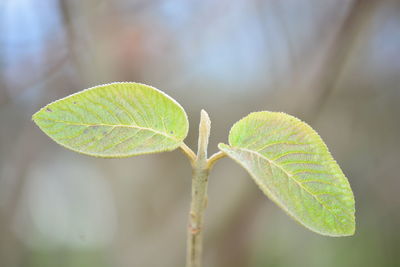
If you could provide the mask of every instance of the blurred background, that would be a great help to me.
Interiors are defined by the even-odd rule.
[[[45,104],[85,88],[114,81],[137,81],[157,87],[176,99],[188,112],[191,128],[186,143],[196,150],[197,127],[201,107],[209,112],[212,122],[210,153],[216,152],[216,144],[227,141],[229,129],[235,122],[252,111],[266,110],[287,112],[307,122],[320,133],[351,183],[356,199],[357,232],[354,237],[332,238],[320,236],[298,225],[263,195],[245,171],[231,160],[223,159],[215,166],[210,178],[205,238],[205,267],[239,267],[400,266],[400,179],[399,175],[400,95],[400,0],[191,0],[84,0],[0,0],[0,267],[73,267],[184,266],[187,215],[189,207],[191,169],[186,158],[178,151],[118,160],[98,159],[74,153],[55,144],[32,123],[31,115]]]

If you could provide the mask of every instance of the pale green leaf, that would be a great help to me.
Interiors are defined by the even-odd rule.
[[[181,145],[188,132],[188,122],[186,113],[177,102],[162,92],[152,87],[138,83],[124,82],[102,85],[87,89],[49,104],[33,115],[33,119],[40,129],[56,142],[65,147],[84,154],[101,157],[125,157],[143,154],[174,150]]]
[[[335,236],[353,235],[355,229],[354,202],[353,194],[347,179],[333,158],[319,135],[307,124],[292,116],[283,113],[269,112],[268,111],[252,113],[235,124],[230,131],[229,140],[230,145],[220,144],[219,148],[245,168],[264,193],[291,216],[300,223],[311,230],[324,235]]]

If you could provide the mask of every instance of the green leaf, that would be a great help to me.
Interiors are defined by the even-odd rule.
[[[152,87],[138,83],[125,82],[102,85],[87,89],[49,104],[33,115],[33,120],[40,128],[44,132],[57,143],[74,151],[89,155],[101,157],[126,157],[143,154],[174,150],[181,145],[188,132],[188,121],[186,113],[178,103],[164,93]]]
[[[220,149],[246,169],[263,192],[279,206],[300,223],[311,230],[323,235],[334,236],[345,236],[354,234],[355,229],[354,202],[353,194],[347,179],[329,152],[325,144],[317,133],[307,124],[292,116],[282,113],[264,111],[252,113],[235,124],[230,131],[229,140],[230,146],[223,144],[219,144]]]

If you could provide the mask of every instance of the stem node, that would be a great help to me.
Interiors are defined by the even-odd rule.
[[[209,172],[209,167],[207,159],[207,149],[210,132],[210,120],[208,114],[202,109],[199,128],[198,151],[192,165],[193,170],[192,189],[192,199],[189,216],[187,239],[187,254],[186,267],[201,267],[202,247],[202,235],[204,211],[207,205],[207,188]]]

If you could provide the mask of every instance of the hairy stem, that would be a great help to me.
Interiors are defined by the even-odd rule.
[[[202,248],[204,212],[207,205],[207,188],[209,172],[209,168],[207,162],[207,149],[210,130],[210,120],[207,113],[202,109],[199,130],[198,150],[196,158],[192,165],[192,191],[191,198],[192,196],[187,233],[187,250],[186,267],[201,267],[202,255]]]
[[[226,154],[221,151],[216,153],[207,160],[207,150],[210,132],[211,123],[208,114],[202,109],[201,114],[199,129],[198,148],[197,155],[188,147],[183,142],[180,147],[182,151],[190,160],[192,167],[192,187],[190,211],[188,220],[187,241],[187,248],[186,267],[202,267],[202,251],[204,212],[207,205],[207,189],[209,173],[216,161],[226,156]]]
[[[207,205],[207,190],[208,176],[209,174],[208,169],[201,168],[200,166],[196,166],[193,171],[192,188],[192,199],[189,216],[189,220],[187,234],[187,252],[186,267],[201,267],[202,255],[203,227],[204,217],[204,211]]]

